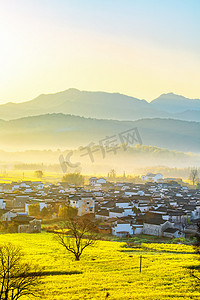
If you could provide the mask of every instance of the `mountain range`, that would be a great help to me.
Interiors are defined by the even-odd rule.
[[[133,146],[140,143],[144,145],[150,145],[173,150],[188,152],[194,152],[199,153],[200,145],[200,122],[191,122],[178,120],[154,118],[155,119],[143,119],[135,121],[126,121],[86,118],[77,116],[60,114],[48,114],[44,115],[28,117],[8,121],[0,120],[1,131],[0,132],[0,149],[12,151],[31,149],[70,149],[82,146],[86,146],[91,143],[99,144],[104,140],[115,139],[120,143],[120,135],[128,130],[133,131],[137,128],[140,136],[140,140],[135,140]]]
[[[65,91],[52,94],[43,94],[32,100],[20,103],[14,103],[10,102],[5,104],[0,105],[0,119],[6,120],[10,120],[25,117],[56,113],[70,114],[83,117],[102,119],[124,120],[133,121],[145,118],[165,118],[200,122],[200,99],[189,99],[172,93],[164,94],[149,103],[145,100],[141,100],[132,97],[117,93],[94,92],[82,91],[75,89],[69,89]]]

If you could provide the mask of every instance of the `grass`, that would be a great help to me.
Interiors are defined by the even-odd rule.
[[[63,174],[64,173],[50,172],[44,172],[44,176],[41,179],[36,177],[35,172],[35,170],[24,170],[26,171],[18,170],[8,170],[8,171],[0,173],[0,183],[10,183],[13,181],[36,181],[49,182],[56,183],[62,180]]]
[[[87,248],[78,262],[59,245],[54,239],[54,234],[44,233],[38,234],[5,234],[0,235],[0,243],[11,242],[22,247],[28,260],[43,267],[44,277],[43,282],[39,288],[43,294],[41,299],[53,300],[74,299],[135,299],[139,300],[170,299],[200,299],[200,291],[196,289],[194,279],[190,276],[188,268],[198,265],[198,260],[195,254],[192,253],[192,246],[180,245],[154,244],[142,245],[144,248],[124,248],[124,242],[98,241],[96,247],[92,248]],[[139,272],[139,263],[140,255],[142,255],[142,273]]]

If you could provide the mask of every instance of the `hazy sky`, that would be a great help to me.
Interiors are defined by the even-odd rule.
[[[151,100],[163,93],[172,92],[192,98],[200,98],[200,0],[74,0],[0,0],[0,102],[14,101],[18,102],[31,99],[42,93],[52,93],[73,87],[83,90],[99,90],[111,92],[120,92],[136,97]]]

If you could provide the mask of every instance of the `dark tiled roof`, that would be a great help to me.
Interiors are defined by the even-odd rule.
[[[167,212],[167,207],[161,206],[157,209],[155,210],[158,212]]]
[[[105,209],[103,209],[97,212],[96,211],[96,215],[109,216],[109,211]]]
[[[166,220],[155,218],[151,218],[153,219],[150,219],[144,222],[145,223],[147,224],[158,225],[164,224],[166,221]]]
[[[9,210],[4,209],[0,209],[0,216],[1,216],[5,213],[9,212]]]
[[[34,217],[28,216],[15,216],[17,217],[13,217],[12,220],[18,223],[20,222],[21,223],[28,223],[34,219]]]
[[[113,208],[115,206],[115,202],[111,201],[108,202],[104,204],[102,204],[102,207],[111,208]]]
[[[184,205],[183,208],[184,210],[188,210],[192,211],[196,209],[196,205]]]
[[[113,212],[120,213],[124,212],[124,209],[122,208],[115,208],[109,211]]]
[[[180,216],[185,215],[185,212],[182,210],[168,210],[167,214],[168,212],[168,215],[173,216]]]
[[[180,230],[178,228],[168,228],[164,230],[164,232],[171,233],[176,233],[174,232],[178,231]]]

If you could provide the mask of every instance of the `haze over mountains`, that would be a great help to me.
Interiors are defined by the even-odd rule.
[[[128,120],[132,121],[144,118],[167,118],[190,121],[200,121],[200,99],[188,99],[182,96],[179,96],[172,93],[162,95],[150,103],[145,100],[141,100],[128,96],[117,93],[94,92],[82,91],[75,89],[69,89],[65,91],[53,94],[41,95],[34,99],[33,100],[21,103],[9,103],[0,105],[0,119],[7,120],[15,119],[23,117],[52,113],[61,113],[101,119]]]
[[[60,114],[48,114],[44,115],[23,118],[15,120],[7,121],[0,120],[1,131],[0,132],[0,149],[7,150],[46,149],[70,149],[85,146],[92,142],[97,144],[108,136],[116,135],[119,143],[119,134],[137,127],[142,141],[143,145],[150,145],[168,149],[189,152],[194,152],[199,153],[200,145],[200,122],[192,122],[169,119],[162,119],[158,118],[152,119],[143,119],[135,121],[125,121],[85,118],[76,116]],[[135,141],[133,147],[140,142]]]
[[[0,149],[11,152],[1,152],[1,161],[22,162],[58,163],[59,151],[68,151],[76,148],[74,161],[80,161],[85,172],[93,172],[99,171],[106,172],[113,167],[120,172],[121,166],[131,172],[137,168],[148,166],[188,167],[192,165],[200,166],[200,99],[191,100],[171,93],[162,95],[151,102],[138,99],[117,93],[92,92],[80,91],[73,88],[65,91],[48,95],[41,95],[33,100],[21,103],[8,103],[0,106]],[[96,146],[108,137],[115,136],[117,144],[120,144],[119,134],[134,128],[138,129],[143,146],[135,146],[140,143],[136,140],[126,152],[122,149],[115,155],[111,151],[107,159],[102,159],[101,153],[95,152],[96,160],[94,164],[88,161],[88,157],[81,157],[81,146],[86,146],[93,142]],[[32,149],[45,151],[23,151]],[[192,152],[197,154],[186,154],[182,152]],[[48,151],[44,149],[51,149],[57,152]]]
[[[128,151],[121,150],[119,156],[110,155],[107,161],[98,156],[95,169],[85,160],[85,170],[93,172],[95,170],[108,170],[113,167],[117,169],[122,166],[131,171],[135,167],[162,165],[170,167],[200,166],[200,99],[191,100],[171,93],[163,95],[149,103],[149,102],[117,93],[91,92],[81,91],[74,89],[70,89],[63,92],[47,95],[41,95],[33,100],[22,103],[8,103],[0,106],[0,149],[13,152],[12,161],[29,161],[28,151],[23,155],[23,150],[39,150],[50,149],[63,151],[73,149],[79,149],[76,153],[80,153],[80,148],[93,143],[97,145],[104,139],[111,136],[115,136],[119,144],[119,134],[137,127],[144,147],[136,148],[130,147]],[[40,162],[45,161],[41,151],[39,155],[31,153],[31,161]],[[7,157],[11,158],[10,153],[2,152],[2,159],[7,161]],[[58,162],[59,152],[50,161]],[[179,153],[176,152],[192,152],[196,155]],[[136,141],[131,146],[135,146],[140,142]],[[20,157],[15,151],[21,151]],[[81,161],[79,156],[76,161]],[[159,147],[160,149],[151,147]]]

